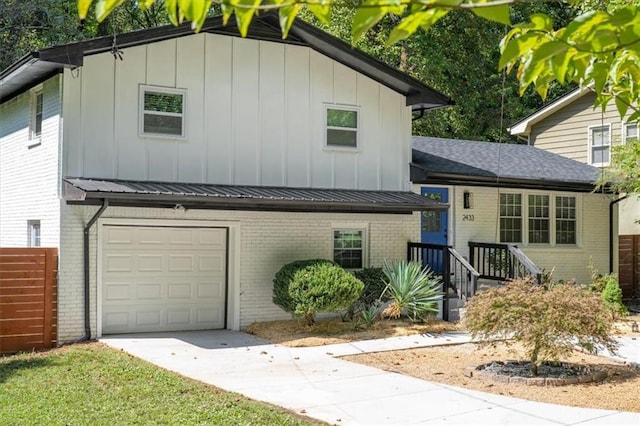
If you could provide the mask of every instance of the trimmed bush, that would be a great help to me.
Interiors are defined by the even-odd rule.
[[[354,303],[360,296],[364,287],[363,283],[352,274],[331,261],[316,259],[317,260],[298,261],[285,265],[276,275],[274,282],[274,292],[273,301],[288,312],[305,318],[307,324],[312,325],[315,321],[315,313],[320,312],[334,312],[346,309]]]
[[[273,290],[273,303],[279,306],[287,312],[294,314],[296,307],[296,303],[291,297],[289,292],[291,283],[296,272],[309,266],[320,264],[338,265],[331,261],[324,259],[309,259],[296,261],[286,264],[277,272],[273,281],[274,285]]]
[[[612,313],[614,317],[627,314],[627,310],[622,301],[622,293],[617,279],[615,275],[611,274],[606,276],[607,278],[604,288],[601,294],[603,300]]]
[[[616,342],[611,336],[613,320],[601,297],[588,289],[571,284],[556,284],[548,288],[534,283],[532,279],[517,279],[502,286],[483,290],[470,299],[466,306],[465,324],[474,339],[506,339],[521,343],[527,352],[531,366],[532,375],[537,375],[537,368],[543,361],[559,361],[560,357],[568,355],[576,346],[592,352],[604,347],[612,351],[616,350]]]
[[[386,277],[382,268],[366,268],[364,269],[355,271],[354,274],[356,278],[363,282],[364,288],[361,295],[356,302],[364,307],[374,304],[379,300],[383,302],[390,300],[387,296],[383,294],[386,287],[385,277]]]

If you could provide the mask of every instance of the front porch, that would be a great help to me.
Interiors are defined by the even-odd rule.
[[[442,310],[442,318],[447,321],[459,319],[458,309],[483,286],[500,285],[507,280],[530,276],[540,285],[543,277],[542,270],[515,245],[507,244],[468,242],[469,250],[468,256],[463,256],[451,246],[435,244],[409,242],[407,248],[407,260],[412,261],[417,261],[430,268],[442,281],[442,290],[444,294]]]

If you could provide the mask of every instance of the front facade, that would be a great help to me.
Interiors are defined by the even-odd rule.
[[[448,99],[422,84],[382,65],[303,22],[293,27],[290,40],[282,42],[274,16],[256,19],[254,36],[244,40],[216,18],[209,20],[200,34],[192,34],[187,27],[155,29],[119,36],[114,48],[111,38],[46,49],[3,72],[0,86],[1,158],[0,246],[42,245],[59,247],[58,339],[60,343],[112,333],[223,328],[238,329],[253,322],[289,317],[271,302],[273,274],[285,263],[304,258],[330,258],[350,269],[381,265],[383,260],[405,258],[407,242],[419,238],[419,209],[442,207],[410,193],[409,172],[412,110],[446,106]]]
[[[638,123],[621,118],[612,100],[604,111],[600,108],[594,108],[595,94],[589,89],[579,89],[559,99],[530,116],[513,125],[510,129],[511,133],[527,140],[528,144],[602,169],[610,165],[612,148],[616,145],[625,143],[629,140],[638,138]],[[640,225],[637,221],[640,217],[640,205],[636,195],[632,194],[623,199],[617,200],[613,207],[617,212],[619,223],[618,227],[620,268],[613,270],[618,273],[620,282],[626,297],[632,297],[640,287],[640,243]]]
[[[554,280],[573,280],[586,284],[591,282],[589,263],[601,271],[608,271],[611,255],[616,251],[610,239],[609,205],[611,198],[609,194],[592,193],[598,169],[529,146],[423,137],[414,137],[412,176],[415,191],[427,196],[448,202],[450,206],[446,212],[423,212],[421,224],[423,242],[437,241],[439,235],[441,243],[450,245],[463,256],[470,257],[469,243],[500,243],[517,245],[541,270],[552,272]]]

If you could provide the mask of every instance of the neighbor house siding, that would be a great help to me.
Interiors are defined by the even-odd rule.
[[[304,187],[408,190],[408,164],[410,160],[410,131],[411,109],[407,107],[405,97],[341,64],[306,47],[209,34],[200,34],[123,49],[123,61],[115,60],[110,53],[85,56],[83,68],[65,71],[65,138],[64,175],[147,180]],[[176,139],[139,136],[139,88],[141,84],[186,89],[185,137]],[[326,149],[324,139],[325,105],[357,106],[360,119],[359,146],[357,150]]]
[[[611,141],[613,146],[621,142],[622,124],[617,110],[613,104],[609,105],[604,113],[600,108],[594,108],[595,94],[588,93],[548,117],[533,125],[531,129],[530,144],[536,147],[585,163],[589,163],[589,127],[611,124]]]
[[[31,106],[31,92],[27,91],[0,106],[0,247],[24,247],[28,245],[28,220],[39,220],[41,228],[41,246],[50,247],[57,247],[59,242],[59,202],[58,197],[59,175],[59,145],[61,108],[60,93],[60,78],[56,76],[42,83],[43,103],[43,114],[41,136],[30,140]]]
[[[469,254],[468,242],[499,243],[499,193],[543,194],[569,196],[576,196],[578,205],[578,244],[574,246],[517,244],[534,262],[539,267],[548,272],[553,271],[553,277],[557,280],[561,279],[565,280],[574,279],[581,283],[586,283],[591,281],[588,265],[592,259],[595,268],[602,273],[609,273],[609,197],[597,194],[576,194],[563,192],[526,190],[503,188],[469,187],[448,187],[450,200],[449,216],[450,242],[459,253],[468,258]],[[463,209],[463,195],[466,190],[472,194],[473,208]],[[418,191],[420,186],[416,185],[414,189]]]
[[[290,318],[288,314],[272,303],[272,281],[276,271],[286,263],[294,260],[313,258],[332,258],[332,228],[364,227],[367,233],[368,265],[380,267],[385,259],[405,259],[407,241],[417,241],[419,237],[419,215],[394,215],[264,212],[190,210],[184,211],[169,209],[109,207],[101,218],[153,219],[210,221],[211,226],[215,226],[217,221],[238,223],[239,229],[239,251],[238,274],[240,305],[239,320],[240,326],[244,327],[255,321],[263,321]],[[95,211],[97,207],[63,206],[63,233],[61,246],[59,310],[62,314],[59,320],[59,338],[61,342],[77,339],[83,335],[83,320],[82,297],[83,293],[82,256],[82,226]],[[95,336],[97,324],[96,224],[90,232],[91,310],[91,327]],[[228,292],[233,293],[236,289],[230,288]]]

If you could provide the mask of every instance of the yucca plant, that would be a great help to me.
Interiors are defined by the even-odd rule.
[[[428,267],[423,267],[419,262],[408,262],[403,260],[398,262],[384,262],[383,270],[387,279],[385,290],[383,294],[389,297],[391,301],[390,305],[383,311],[383,316],[398,318],[403,312],[412,320],[419,320],[429,314],[434,314],[438,312],[438,302],[442,299],[441,282]]]

